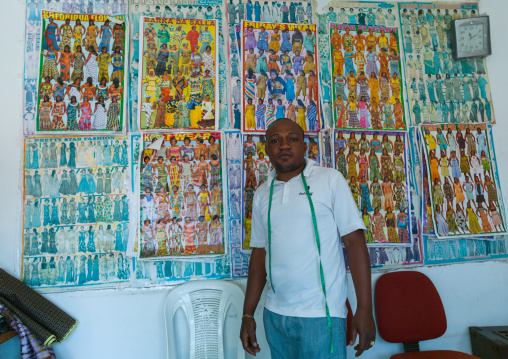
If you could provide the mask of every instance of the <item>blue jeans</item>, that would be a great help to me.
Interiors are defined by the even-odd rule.
[[[340,318],[332,317],[332,326],[334,350],[334,354],[330,354],[331,340],[326,317],[316,318],[310,318],[283,316],[273,313],[265,308],[263,317],[266,336],[271,351],[272,359],[346,359],[346,318]]]

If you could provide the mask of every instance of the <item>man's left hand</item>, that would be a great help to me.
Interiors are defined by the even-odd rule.
[[[356,352],[355,356],[357,357],[361,355],[364,351],[370,349],[374,344],[376,336],[376,328],[372,312],[370,311],[358,309],[355,314],[352,321],[351,326],[351,341],[347,344],[353,346],[356,341],[357,335],[359,338],[359,342],[354,348]]]

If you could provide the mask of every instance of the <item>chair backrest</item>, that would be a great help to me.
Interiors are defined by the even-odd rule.
[[[445,311],[439,294],[432,282],[426,275],[415,271],[399,271],[382,275],[378,280],[375,287],[375,300],[377,325],[380,336],[386,341],[392,343],[409,343],[438,338],[445,333],[447,326]]]
[[[208,358],[229,359],[246,358],[239,336],[244,296],[243,291],[236,285],[230,282],[214,280],[207,281],[191,282],[178,286],[171,290],[166,301],[164,311],[166,326],[168,359],[182,358],[195,359],[204,359]]]

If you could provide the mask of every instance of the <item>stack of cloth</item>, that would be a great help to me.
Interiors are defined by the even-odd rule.
[[[22,359],[37,359],[56,358],[51,346],[64,341],[77,325],[77,321],[71,317],[59,308],[22,282],[0,269],[0,315],[3,316],[8,325],[12,328],[20,335]]]

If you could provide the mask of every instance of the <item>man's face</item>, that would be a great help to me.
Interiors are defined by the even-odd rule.
[[[304,156],[307,150],[307,145],[304,140],[303,136],[303,132],[299,126],[290,120],[284,120],[276,123],[269,127],[266,134],[267,141],[266,150],[272,164],[278,172],[290,172],[295,170],[304,164],[305,161]]]

